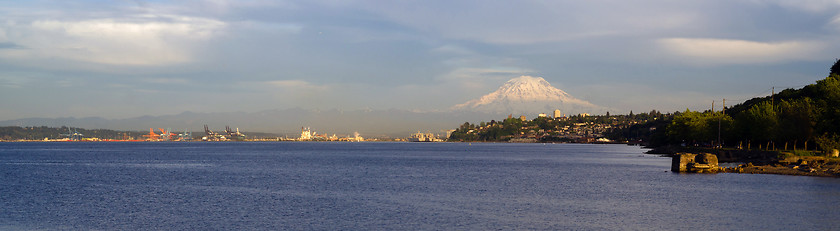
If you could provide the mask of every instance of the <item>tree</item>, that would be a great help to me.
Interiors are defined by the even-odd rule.
[[[553,129],[556,127],[552,122],[554,121],[546,117],[539,117],[534,119],[528,125],[532,126],[536,126],[540,129],[548,130]]]
[[[823,135],[815,138],[815,140],[817,144],[822,150],[827,152],[832,150],[835,149],[840,149],[840,137],[836,134],[825,134]]]
[[[785,100],[781,101],[777,107],[778,112],[779,130],[778,138],[796,143],[800,141],[805,142],[813,138],[815,119],[811,99],[806,97],[801,99],[790,101]]]
[[[840,59],[837,59],[835,63],[834,63],[830,69],[830,71],[829,75],[833,74],[837,74],[840,75]]]
[[[816,105],[820,110],[821,118],[819,118],[818,128],[819,128],[818,134],[827,133],[834,133],[832,134],[840,133],[840,107],[836,106],[840,104],[840,74],[835,73],[825,79],[817,81],[815,88],[815,97]]]
[[[738,126],[745,137],[751,140],[764,141],[770,141],[776,137],[778,126],[778,118],[771,102],[766,101],[755,105],[746,111],[739,114]]]
[[[696,143],[697,141],[706,140],[706,135],[702,133],[707,130],[706,126],[708,125],[703,118],[703,113],[687,110],[686,111],[677,116],[675,116],[668,128],[667,132],[668,136],[672,138],[674,143],[681,143],[685,142],[690,143]]]

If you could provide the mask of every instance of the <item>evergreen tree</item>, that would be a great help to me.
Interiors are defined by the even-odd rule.
[[[831,68],[830,71],[829,75],[833,74],[837,74],[840,75],[840,59],[837,59],[836,61]]]

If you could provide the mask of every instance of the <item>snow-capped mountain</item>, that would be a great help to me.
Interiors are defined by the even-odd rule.
[[[456,110],[476,111],[480,112],[506,114],[529,114],[546,113],[550,115],[555,109],[559,109],[562,113],[569,114],[577,114],[582,113],[599,114],[606,110],[603,107],[597,106],[587,101],[575,98],[562,90],[555,88],[542,77],[520,76],[521,77],[511,79],[505,83],[496,91],[471,101],[453,106],[451,109]]]

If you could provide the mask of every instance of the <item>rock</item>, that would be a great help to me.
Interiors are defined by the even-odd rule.
[[[718,165],[718,160],[716,155],[707,153],[703,153],[705,154],[699,154],[695,157],[695,161],[696,163],[713,165],[716,166]]]
[[[672,158],[672,165],[671,170],[674,172],[684,172],[707,173],[715,173],[721,170],[718,164],[718,160],[716,155],[707,153],[701,154],[679,153]]]
[[[690,163],[694,162],[695,154],[683,153],[678,153],[672,157],[672,164],[671,171],[676,172],[686,172],[687,170],[687,165]]]

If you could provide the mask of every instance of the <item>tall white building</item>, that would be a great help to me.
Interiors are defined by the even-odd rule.
[[[558,118],[562,117],[561,111],[559,109],[555,109],[557,110],[554,110],[554,118]]]
[[[311,140],[312,139],[312,135],[311,131],[309,127],[302,127],[301,130],[301,135],[299,139],[299,140],[303,141],[307,140]]]

